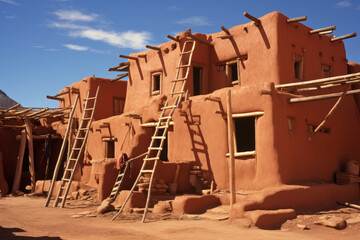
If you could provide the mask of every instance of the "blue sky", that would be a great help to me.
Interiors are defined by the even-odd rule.
[[[46,99],[46,95],[55,95],[61,89],[85,77],[95,75],[99,77],[116,78],[116,73],[107,71],[108,67],[112,67],[125,60],[118,58],[119,54],[127,55],[132,52],[137,52],[143,50],[146,44],[155,45],[168,41],[166,34],[174,35],[191,27],[192,32],[211,33],[221,31],[220,26],[230,27],[249,22],[242,14],[245,10],[258,18],[272,11],[279,11],[291,18],[306,15],[309,19],[303,23],[314,29],[335,25],[337,28],[333,34],[339,36],[355,32],[360,33],[360,0],[304,0],[300,1],[278,0],[260,0],[252,1],[234,0],[226,1],[210,0],[204,1],[184,0],[180,1],[170,0],[147,1],[83,0],[0,0],[0,88],[16,101],[27,107],[57,107],[59,102]],[[349,61],[360,62],[360,42],[359,37],[344,40]]]

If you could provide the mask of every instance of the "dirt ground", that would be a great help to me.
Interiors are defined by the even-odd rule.
[[[83,239],[137,239],[216,239],[278,239],[297,239],[301,240],[316,239],[360,239],[360,222],[354,221],[342,230],[338,230],[314,224],[317,219],[332,215],[341,216],[347,219],[353,219],[360,218],[360,211],[348,208],[340,208],[336,210],[322,212],[309,215],[299,215],[296,219],[286,222],[280,230],[261,230],[253,226],[249,227],[249,223],[239,219],[230,223],[226,216],[228,211],[227,206],[221,206],[202,215],[186,215],[180,216],[168,215],[156,216],[149,214],[147,223],[141,223],[141,214],[133,213],[121,214],[115,221],[111,221],[112,216],[117,212],[110,212],[101,216],[94,214],[98,204],[72,201],[62,209],[50,207],[44,207],[45,197],[35,197],[23,196],[21,197],[0,197],[0,239],[8,240],[37,239],[49,240],[68,239],[74,240]],[[307,225],[308,230],[302,230],[299,226]]]

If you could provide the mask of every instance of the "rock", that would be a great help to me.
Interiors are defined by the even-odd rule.
[[[25,190],[30,191],[32,191],[32,187],[29,185],[28,184],[25,188]]]
[[[81,215],[88,215],[92,213],[89,211],[84,211],[76,214]]]
[[[114,206],[110,204],[114,201],[112,200],[114,199],[108,198],[104,200],[101,205],[97,208],[97,212],[98,214],[102,214],[108,211],[110,211],[115,210]]]
[[[97,215],[95,214],[88,214],[85,216],[90,217],[97,217]]]
[[[75,200],[78,199],[79,195],[79,192],[77,191],[73,192],[72,192],[71,196],[72,194],[72,196]]]
[[[154,206],[154,211],[153,209],[154,214],[164,214],[172,211],[172,207],[170,201],[160,201],[155,205]]]
[[[81,200],[86,200],[90,198],[90,196],[89,195],[81,197]]]
[[[235,219],[231,221],[231,224],[233,224],[239,227],[244,228],[250,228],[252,224],[252,221],[250,219],[246,218],[241,218],[239,219]]]
[[[314,224],[321,225],[334,228],[340,230],[345,229],[347,226],[347,222],[341,217],[331,217],[328,219],[320,220],[314,223]]]
[[[84,189],[79,189],[78,191],[80,196],[82,197],[86,195],[88,195],[88,191]]]
[[[245,213],[245,216],[250,219],[251,219],[255,226],[262,229],[280,229],[281,225],[288,220],[297,218],[296,217],[296,213],[294,209],[280,209],[276,210],[259,210],[249,211]]]
[[[71,216],[73,218],[79,218],[83,216],[83,215],[76,214]]]
[[[357,217],[349,219],[346,220],[347,224],[353,224],[360,223],[360,216],[357,216]]]
[[[301,229],[304,230],[309,230],[310,229],[309,226],[301,224],[297,224],[296,226]]]
[[[137,213],[144,213],[144,208],[132,208],[132,211],[130,212]]]

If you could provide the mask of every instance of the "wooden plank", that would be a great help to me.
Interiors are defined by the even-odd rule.
[[[320,28],[322,29],[310,30],[309,33],[312,34],[313,34],[326,31],[332,30],[336,30],[336,26],[329,26],[331,27]]]
[[[28,143],[29,161],[29,168],[31,184],[31,188],[32,188],[31,192],[34,192],[35,190],[35,174],[34,159],[33,146],[32,127],[30,120],[26,117],[24,119],[26,130],[26,135]]]
[[[26,145],[26,132],[24,129],[21,133],[21,137],[19,151],[17,159],[16,171],[15,173],[14,180],[12,188],[12,194],[16,195],[20,185],[22,171],[23,161],[24,154]]]
[[[64,101],[64,98],[57,97],[48,95],[45,97],[52,100]]]
[[[243,15],[249,19],[255,22],[256,25],[259,25],[261,23],[260,19],[257,18],[253,16],[246,12],[244,12]]]
[[[227,119],[228,145],[230,158],[229,171],[229,175],[230,183],[229,181],[230,187],[230,208],[232,208],[234,203],[236,202],[235,189],[235,167],[234,146],[233,136],[234,128],[234,124],[232,116],[231,95],[231,90],[228,90],[226,94],[227,106]]]
[[[289,99],[289,103],[296,103],[314,101],[327,99],[339,97],[344,93],[340,92],[337,92],[339,93],[326,94],[314,96],[307,97],[291,98]],[[346,93],[346,95],[351,95],[360,93],[360,89],[355,89],[357,90],[351,90]]]
[[[134,57],[123,55],[120,54],[119,57],[124,58],[135,60],[139,60],[138,59],[137,57]]]
[[[233,155],[236,157],[243,157],[254,156],[256,155],[256,151],[248,151],[244,152],[237,152]],[[231,155],[228,153],[227,152],[226,157],[228,157]]]
[[[287,23],[297,22],[307,20],[307,16],[300,16],[302,17],[290,18],[292,19],[287,19]]]
[[[147,48],[161,52],[161,48],[148,45],[144,46]]]
[[[172,35],[167,35],[168,38],[174,40],[172,41],[180,42],[180,41],[179,37],[175,37],[177,38],[170,36]]]

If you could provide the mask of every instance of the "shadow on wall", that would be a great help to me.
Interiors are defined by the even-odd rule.
[[[30,239],[47,240],[62,240],[62,238],[58,237],[50,237],[46,236],[38,237],[22,236],[18,236],[13,233],[25,232],[27,232],[26,231],[20,228],[5,228],[1,226],[0,227],[0,239],[13,240],[26,240]]]
[[[201,153],[205,156],[207,171],[202,168],[201,168],[206,180],[210,182],[214,180],[214,188],[216,188],[216,184],[215,180],[213,179],[213,175],[210,162],[208,150],[208,147],[206,143],[200,127],[201,121],[201,116],[199,115],[193,115],[191,109],[191,104],[192,102],[190,100],[188,107],[188,114],[185,115],[185,122],[188,128],[192,146],[192,150],[194,154],[195,161],[195,165],[200,166],[202,165],[200,159]]]

